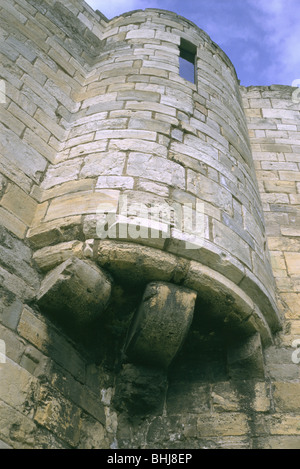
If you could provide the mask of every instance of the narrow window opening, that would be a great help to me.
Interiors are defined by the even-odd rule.
[[[196,69],[195,65],[196,61],[196,50],[197,52],[196,46],[189,42],[181,38],[180,48],[179,63],[179,70],[180,76],[190,82],[195,83],[196,81]]]

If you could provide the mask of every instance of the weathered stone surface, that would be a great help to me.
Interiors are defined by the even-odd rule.
[[[256,412],[269,412],[272,404],[271,401],[271,397],[269,387],[267,383],[263,382],[257,382],[255,385],[254,392],[255,396],[254,397],[253,403],[253,407]]]
[[[38,384],[37,379],[33,377],[30,373],[8,358],[5,364],[0,365],[1,384],[0,385],[0,399],[20,412],[32,416],[34,403]]]
[[[33,258],[39,267],[42,271],[47,272],[68,259],[74,256],[78,258],[84,257],[82,252],[84,244],[79,241],[71,241],[64,243],[60,243],[54,246],[46,247],[39,250],[34,253]]]
[[[140,415],[144,416],[153,410],[162,409],[164,396],[166,388],[167,382],[166,376],[163,370],[155,368],[132,365],[133,364],[124,364],[117,380],[116,386],[116,390],[113,402],[114,407],[118,410],[127,412],[131,415]]]
[[[21,239],[24,239],[27,228],[27,226],[15,216],[8,211],[0,207],[1,224],[11,232]]]
[[[58,243],[65,241],[70,241],[76,239],[81,239],[82,235],[82,231],[81,216],[77,215],[78,216],[67,217],[57,220],[52,220],[48,222],[42,223],[28,230],[27,235],[31,245],[36,248],[40,248]]]
[[[220,208],[230,215],[232,215],[232,196],[229,191],[228,191],[221,186],[215,182],[210,180],[204,176],[199,173],[198,174],[191,170],[188,170],[187,183],[187,187],[188,191],[193,193],[200,199],[211,203],[217,207]]]
[[[45,220],[46,222],[60,218],[68,217],[80,214],[99,213],[111,212],[115,213],[117,209],[119,196],[119,191],[107,189],[93,193],[86,193],[62,196],[52,201],[46,215]]]
[[[257,449],[288,450],[299,449],[300,443],[300,436],[280,436],[276,437],[272,436],[274,437],[258,438],[255,439],[253,449]]]
[[[38,404],[34,419],[35,422],[53,432],[60,438],[65,441],[73,447],[76,447],[80,437],[80,430],[79,428],[81,411],[70,402],[65,399],[57,393],[55,396],[44,386],[42,386],[39,393],[38,400]]]
[[[167,411],[168,415],[175,415],[181,413],[184,405],[185,412],[195,415],[204,412],[209,411],[210,407],[210,399],[209,386],[197,382],[193,383],[188,381],[186,382],[181,382],[169,385],[166,399]]]
[[[247,340],[244,340],[237,345],[231,346],[228,350],[228,364],[232,378],[237,379],[252,379],[250,378],[264,379],[265,375],[264,364],[260,334],[256,334]]]
[[[235,412],[241,410],[239,399],[236,391],[233,387],[230,382],[226,382],[222,383],[219,383],[213,386],[213,391],[211,395],[212,401],[212,405],[215,412]]]
[[[300,383],[286,382],[275,382],[273,386],[273,395],[275,406],[277,412],[299,412],[300,408],[299,397],[299,391]]]
[[[77,179],[80,170],[82,165],[81,159],[74,158],[71,162],[65,162],[52,166],[48,169],[46,178],[42,181],[41,188],[46,190],[52,188],[53,186]]]
[[[36,445],[36,437],[37,429],[36,425],[31,418],[26,416],[9,405],[2,401],[0,401],[0,436],[5,440],[5,444],[10,445],[14,448],[19,449],[33,449]]]
[[[128,161],[127,172],[130,176],[141,176],[157,182],[161,182],[179,188],[183,188],[185,185],[185,173],[183,168],[175,163],[156,156],[143,153],[131,153]]]
[[[43,379],[43,377],[49,374],[51,366],[50,365],[50,359],[34,347],[32,346],[27,346],[22,357],[20,361],[20,365],[31,374],[36,377]]]
[[[56,316],[65,315],[79,325],[82,325],[100,316],[104,311],[110,298],[111,290],[111,283],[106,274],[93,263],[75,258],[70,258],[48,273],[42,282],[37,298],[38,305],[46,312]]]
[[[29,307],[24,307],[18,326],[17,330],[21,338],[23,338],[44,354],[49,354],[53,360],[74,376],[80,382],[84,381],[85,373],[85,363],[83,359],[68,340],[59,332],[54,327],[49,325],[42,316],[35,315]]]
[[[169,282],[180,268],[176,257],[158,250],[136,244],[110,241],[105,240],[100,242],[96,259],[98,264],[105,269],[112,273],[115,278],[119,278],[138,284],[157,280]]]
[[[14,133],[5,128],[1,123],[0,126],[0,150],[3,157],[11,161],[29,177],[36,182],[39,182],[41,174],[46,170],[46,159],[38,153],[35,149],[29,146],[28,142],[21,142]],[[14,147],[14,151],[9,150]]]
[[[300,337],[299,301],[300,287],[299,231],[300,175],[299,103],[294,101],[299,89],[288,86],[239,87],[231,62],[203,31],[175,13],[152,9],[125,14],[110,21],[80,1],[1,0],[1,85],[6,84],[6,96],[0,110],[0,220],[6,230],[0,230],[0,343],[5,343],[8,362],[0,364],[0,448],[156,448],[160,449],[241,448],[299,448],[299,364],[292,362],[293,342]],[[182,295],[182,285],[198,294],[190,335],[173,362],[167,378],[164,370],[124,362],[124,338],[148,282],[173,282],[172,288]],[[134,233],[139,218],[134,212],[134,202],[141,202],[148,208],[160,202],[190,204],[194,211],[197,201],[204,201],[204,228],[196,249],[187,249],[186,242],[193,233],[186,227],[182,232],[167,218],[163,220],[167,235],[164,239],[126,237],[123,242],[104,240],[97,235],[97,223],[106,210],[118,217],[122,190],[129,196],[130,212],[124,219]],[[91,271],[98,270],[92,259],[114,276],[113,293],[107,315],[100,315],[97,328],[79,327],[79,339],[86,333],[90,343],[86,346],[67,337],[75,323],[73,313],[84,318]],[[187,323],[186,306],[166,295],[166,303],[156,304],[155,324],[142,342],[152,359],[156,352],[168,363],[171,338],[164,337],[161,348],[153,346],[153,330],[160,339],[176,326],[177,338],[185,332],[175,322],[179,309]],[[57,285],[69,285],[68,295],[59,295],[50,321],[36,302],[40,275],[75,257],[86,266],[72,277],[59,275],[48,293],[52,302]],[[179,73],[181,38],[197,46],[196,84],[183,79]],[[138,317],[148,325],[152,298],[163,299],[161,294],[145,299]],[[259,340],[251,335],[258,331],[266,348],[264,353],[266,378]],[[282,329],[273,342],[270,328],[276,333],[282,322]],[[57,324],[55,313],[70,329]],[[27,243],[37,250],[33,257]],[[230,345],[227,358],[224,341]],[[272,270],[267,248],[271,250]],[[95,299],[100,294],[95,284]]]
[[[83,417],[80,422],[80,442],[77,449],[110,449],[111,439],[108,435],[103,425],[91,418]]]
[[[190,290],[170,284],[160,283],[151,283],[146,288],[141,305],[130,330],[128,338],[128,343],[125,351],[131,361],[144,364],[160,366],[167,368],[180,348],[187,334],[192,320],[196,298],[196,293]]]
[[[85,158],[83,167],[82,167],[80,175],[81,177],[104,176],[115,175],[119,176],[122,174],[124,165],[125,163],[126,155],[124,152],[114,151],[116,152],[105,153],[107,152],[93,154]]]
[[[212,415],[208,414],[199,415],[197,419],[197,432],[200,437],[212,437],[217,434],[221,436],[239,436],[244,435],[248,433],[248,427],[247,418],[245,414],[236,412],[229,413],[215,414]]]
[[[12,329],[16,329],[17,326],[20,318],[23,307],[23,305],[19,300],[15,300],[11,305],[4,308],[1,320],[5,326],[6,326]]]

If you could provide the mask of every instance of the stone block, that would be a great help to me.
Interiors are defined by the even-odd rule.
[[[155,32],[155,31],[144,29],[141,29],[137,30],[132,30],[128,32],[125,39],[127,40],[130,39],[134,39],[138,38],[141,39],[145,39],[154,38]]]
[[[99,152],[105,151],[107,146],[107,140],[103,140],[99,141],[89,142],[84,144],[78,145],[74,147],[69,150],[67,149],[66,151],[68,156],[64,157],[64,152],[61,152],[60,157],[60,161],[62,161],[69,157],[74,158],[78,156],[82,156],[91,154]],[[58,159],[57,162],[59,162]]]
[[[83,166],[81,171],[80,176],[84,178],[95,176],[107,176],[114,175],[121,176],[122,174],[125,163],[126,155],[124,152],[112,151],[110,152],[96,153],[89,156],[85,158]]]
[[[29,147],[30,147],[31,151],[34,149],[38,152],[38,154],[43,156],[45,158],[51,163],[55,163],[56,152],[51,146],[42,139],[34,132],[27,128],[24,133],[23,142],[26,142]]]
[[[39,152],[39,149],[35,149],[30,146],[30,142],[21,141],[15,134],[0,124],[0,147],[1,155],[9,161],[14,164],[28,176],[37,183],[40,179],[41,175],[46,169],[46,161]],[[13,153],[11,150],[13,148]]]
[[[37,390],[38,382],[29,372],[22,368],[10,359],[7,359],[5,364],[1,365],[0,374],[1,374],[0,395],[0,399],[15,409],[28,415],[33,412],[34,401],[35,399],[35,394]]]
[[[38,109],[34,115],[34,117],[37,121],[48,129],[58,140],[62,141],[66,138],[67,132],[63,127],[59,125],[52,119],[42,110]]]
[[[37,447],[37,427],[30,417],[28,417],[13,408],[4,402],[0,401],[0,435],[5,441],[12,445],[14,449],[32,449]]]
[[[199,415],[197,421],[197,437],[212,437],[216,435],[220,437],[229,436],[239,436],[244,435],[248,433],[249,429],[247,421],[247,417],[245,414],[237,412],[230,412],[226,413],[218,414],[216,413]]]
[[[37,349],[49,356],[57,363],[72,374],[76,379],[81,382],[84,380],[85,372],[85,363],[69,342],[53,327],[52,327],[45,321],[43,317],[34,314],[30,309],[26,307],[23,310],[17,329],[20,336],[25,339]]]
[[[238,235],[229,228],[217,221],[213,219],[213,230],[214,240],[215,244],[226,250],[234,256],[240,261],[244,263],[249,267],[252,268],[252,264],[249,245]]]
[[[113,404],[115,408],[121,412],[127,412],[132,416],[144,416],[154,411],[162,412],[163,405],[167,384],[167,379],[164,370],[158,368],[148,367],[128,363],[124,364],[117,378],[115,394],[113,398]]]
[[[73,447],[74,447],[78,444],[80,435],[80,423],[81,411],[69,401],[57,393],[55,396],[43,385],[40,389],[37,408],[35,413],[34,420],[37,424],[42,426],[55,433],[60,438],[65,441]]]
[[[80,408],[94,418],[103,425],[105,424],[106,418],[104,406],[99,396],[99,388],[94,393],[86,386],[81,383],[63,369],[56,366],[51,376],[51,385],[55,391],[60,393],[69,400],[76,406]]]
[[[41,353],[40,351],[31,346],[27,346],[22,357],[20,362],[20,366],[26,370],[31,374],[36,377],[42,379],[50,373],[50,358]]]
[[[146,177],[146,178],[157,182],[161,182],[177,188],[185,188],[185,173],[184,168],[176,163],[153,155],[142,153],[131,153],[128,160],[127,171],[127,175],[133,176]]]
[[[27,236],[31,244],[36,248],[40,248],[51,245],[59,243],[65,241],[70,241],[76,239],[81,238],[82,234],[81,217],[80,215],[78,216],[68,217],[57,220],[52,220],[48,222],[45,222],[28,230]]]
[[[127,139],[120,139],[118,140],[114,139],[110,141],[109,148],[113,150],[120,150],[127,151],[127,150],[135,152],[143,152],[148,154],[150,153],[154,155],[162,156],[163,157],[167,157],[168,150],[165,146],[157,143],[139,139],[131,139],[125,138]]]
[[[91,417],[86,416],[82,416],[80,423],[80,442],[77,449],[105,449],[109,450],[110,448],[111,439],[108,436],[104,426]]]
[[[68,259],[73,256],[80,258],[82,255],[83,243],[77,240],[58,244],[57,245],[43,248],[39,250],[34,253],[33,258],[41,270],[44,272],[48,271],[67,260]]]
[[[164,223],[161,221],[152,220],[142,216],[133,216],[127,217],[124,215],[119,215],[115,216],[109,216],[102,219],[98,219],[96,223],[96,237],[102,239],[111,239],[138,243],[156,248],[163,249],[167,237],[169,237],[170,231],[168,223]]]
[[[295,253],[289,252],[291,253],[286,253],[284,254],[285,256],[287,267],[288,273],[291,275],[300,276],[300,253],[294,252]]]
[[[51,188],[56,185],[59,185],[63,183],[77,179],[80,169],[82,165],[82,159],[75,158],[70,161],[65,162],[55,165],[51,166],[48,168],[46,176],[41,184],[41,188],[46,190]]]
[[[169,384],[166,401],[168,416],[182,414],[183,408],[185,413],[196,415],[203,412],[208,412],[210,409],[210,398],[209,385],[196,382],[192,382],[189,380],[186,382],[181,382]]]
[[[13,112],[12,114],[11,110],[6,110],[2,107],[0,115],[0,120],[4,125],[10,129],[16,134],[19,136],[21,136],[25,128],[25,126],[18,118],[14,117]]]
[[[291,412],[300,413],[300,403],[299,399],[300,391],[300,383],[290,382],[274,382],[273,385],[273,396],[276,412]]]
[[[8,270],[14,274],[20,279],[24,280],[27,284],[35,288],[37,288],[39,284],[39,279],[38,275],[34,269],[30,265],[30,260],[24,258],[20,253],[19,249],[15,245],[15,249],[7,249],[7,247],[0,245],[0,261],[3,265],[7,266]]]
[[[261,164],[262,169],[265,170],[286,171],[297,171],[298,169],[297,164],[295,163],[281,162],[271,162],[263,161]],[[282,151],[283,152],[287,150],[279,148],[277,150],[278,153]],[[276,145],[272,146],[274,149],[269,151],[276,151]],[[268,151],[267,147],[265,151]]]
[[[100,176],[98,177],[96,185],[96,189],[100,188],[101,189],[106,188],[115,189],[113,188],[122,189],[133,189],[134,183],[134,178],[130,177],[120,176],[114,176],[110,175],[112,176]]]
[[[164,197],[168,197],[169,195],[170,190],[169,189],[166,185],[155,182],[154,182],[140,178],[137,182],[137,189],[146,192],[150,192],[158,195]]]
[[[276,109],[262,109],[262,114],[264,118],[271,119],[287,119],[294,120],[298,119],[299,113],[298,115],[298,111],[294,110]]]
[[[264,183],[265,189],[267,193],[271,193],[275,192],[282,193],[287,193],[291,194],[296,193],[296,186],[295,182],[291,181],[271,181],[265,180]]]
[[[270,428],[270,435],[291,435],[298,436],[300,435],[299,416],[286,414],[286,415],[279,414],[274,414],[273,419],[269,422]]]
[[[103,130],[96,132],[96,136],[95,139],[97,140],[108,139],[114,139],[118,138],[123,139],[142,139],[146,140],[153,141],[155,142],[157,137],[157,133],[152,131],[141,130],[129,129],[125,129],[123,130]]]
[[[0,211],[1,225],[14,234],[20,239],[24,239],[27,228],[26,224],[22,222],[15,216],[8,211],[1,207],[0,206]]]
[[[104,240],[99,245],[97,256],[97,263],[102,267],[112,273],[114,277],[122,279],[126,281],[138,285],[156,280],[169,282],[176,275],[177,271],[181,272],[180,265],[177,258],[160,250],[142,246],[138,244],[119,242]]]
[[[236,344],[229,347],[228,350],[228,362],[229,372],[232,378],[237,379],[250,379],[255,378],[260,379],[264,379],[265,374],[261,340],[260,336],[258,333],[249,338],[241,341]]]
[[[187,175],[187,190],[192,193],[196,195],[198,198],[208,202],[223,210],[231,216],[233,215],[232,196],[230,192],[219,184],[214,181],[209,180],[208,178],[201,174],[191,170],[188,170]]]
[[[125,352],[128,356],[130,361],[167,368],[177,353],[183,343],[190,326],[192,320],[197,293],[191,290],[171,284],[152,282],[146,288],[141,305],[130,329],[128,337],[128,341]]]
[[[54,220],[58,218],[69,217],[73,215],[97,213],[103,213],[110,212],[115,213],[117,209],[119,197],[119,191],[117,190],[106,189],[93,193],[86,193],[66,195],[53,200],[50,204],[45,220],[46,221]]]
[[[300,181],[300,172],[291,171],[285,170],[281,170],[283,171],[279,171],[279,174],[280,180],[285,181],[290,181],[294,182],[296,181]]]
[[[170,134],[170,125],[164,122],[157,120],[151,119],[131,118],[129,121],[128,128],[133,129],[140,129],[162,133],[168,135]]]
[[[1,341],[1,363],[6,363],[8,362],[17,364],[19,363],[23,353],[26,345],[24,341],[16,332],[9,329],[7,327],[4,323],[4,325],[0,324],[0,335],[1,339],[4,343],[4,348]],[[0,375],[1,377],[1,370]]]
[[[2,316],[2,320],[3,324],[12,329],[16,329],[17,326],[21,315],[23,305],[22,304],[19,300],[15,300],[11,305],[5,308]]]
[[[37,301],[41,309],[46,312],[57,317],[64,316],[78,325],[83,325],[97,318],[103,314],[110,298],[111,290],[111,283],[106,274],[93,263],[75,258],[72,258],[67,260],[48,273],[42,282],[41,287],[37,296]]]
[[[281,450],[279,449],[288,450],[295,450],[299,449],[300,445],[300,436],[277,436],[279,437],[271,436],[273,437],[260,438],[254,439],[253,449],[262,449]]]
[[[213,390],[211,394],[213,409],[216,412],[236,412],[241,410],[241,407],[238,396],[236,391],[230,382],[221,382],[213,385]]]
[[[51,189],[45,190],[40,189],[40,193],[36,188],[34,194],[36,193],[39,198],[40,203],[41,202],[68,194],[74,193],[87,192],[91,192],[94,190],[95,182],[93,179],[89,178],[88,179],[72,180],[68,182],[63,183],[53,187]],[[41,215],[44,211],[44,207],[48,206],[48,204],[40,204],[37,209],[33,223],[33,225],[36,224],[35,220],[41,219]]]
[[[7,271],[0,266],[0,278],[2,287],[17,296],[20,300],[29,301],[35,296],[34,289],[27,284],[27,282],[20,278],[16,275]]]
[[[254,388],[254,394],[253,407],[256,412],[269,412],[271,407],[271,404],[270,393],[265,382],[256,382]]]

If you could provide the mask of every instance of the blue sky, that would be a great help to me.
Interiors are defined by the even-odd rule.
[[[156,8],[174,11],[192,21],[209,34],[212,39],[225,51],[233,63],[242,86],[279,84],[292,85],[294,80],[300,79],[300,0],[85,0],[92,8],[100,10],[106,17],[110,19],[125,12],[137,9]]]

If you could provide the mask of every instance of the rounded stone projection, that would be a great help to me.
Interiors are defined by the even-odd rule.
[[[154,282],[147,285],[143,297],[141,304],[129,332],[127,344],[125,348],[125,352],[131,362],[141,364],[146,364],[160,367],[167,369],[170,364],[182,345],[187,334],[192,321],[197,294],[191,290],[171,284],[159,282]]]
[[[47,274],[42,282],[37,297],[37,303],[42,309],[60,322],[72,320],[72,326],[81,327],[92,322],[103,314],[110,298],[111,292],[111,282],[107,275],[99,268],[94,263],[74,257],[68,259],[56,267]]]
[[[208,36],[193,23],[168,11],[149,9],[124,14],[109,21],[102,38],[102,49],[88,77],[86,86],[81,94],[81,108],[74,115],[67,142],[55,165],[50,166],[41,187],[45,190],[44,200],[51,200],[40,225],[29,232],[29,237],[37,247],[45,247],[49,238],[51,243],[74,240],[83,234],[86,239],[110,240],[147,246],[205,266],[229,280],[259,308],[273,332],[279,328],[274,282],[267,248],[263,215],[236,72],[228,57]]]

